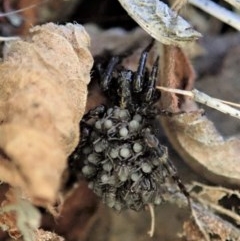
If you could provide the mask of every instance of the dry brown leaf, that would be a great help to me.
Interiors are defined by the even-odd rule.
[[[31,29],[30,39],[11,42],[5,47],[4,61],[0,66],[0,124],[0,147],[1,153],[0,172],[1,180],[11,185],[20,187],[32,198],[34,203],[41,205],[47,205],[54,202],[60,185],[62,173],[66,166],[67,157],[74,149],[78,142],[79,136],[79,122],[85,110],[87,91],[87,85],[90,80],[90,72],[93,62],[92,57],[88,49],[89,43],[89,36],[81,25],[68,24],[63,26],[50,23],[45,25],[35,27]]]
[[[194,102],[187,98],[177,96],[176,94],[170,93],[163,93],[162,103],[162,107],[172,112],[178,112],[181,110],[188,112],[184,114],[178,115],[171,118],[162,118],[161,120],[167,135],[172,144],[179,154],[183,157],[184,161],[198,173],[214,183],[225,185],[240,185],[240,164],[239,160],[240,140],[235,138],[225,140],[216,129],[213,122],[207,119],[197,107]],[[194,73],[191,66],[181,50],[171,46],[163,49],[163,64],[160,66],[163,68],[160,85],[171,88],[184,89],[188,90],[192,88],[194,80]]]
[[[35,240],[38,241],[62,241],[66,240],[62,237],[58,235],[53,232],[46,231],[41,229],[37,229],[39,230],[36,230],[35,235],[36,233],[36,237]]]
[[[88,187],[88,183],[82,179],[78,184],[71,192],[69,192],[62,205],[60,215],[54,217],[51,215],[46,213],[43,218],[43,224],[42,226],[44,229],[53,230],[57,233],[62,235],[68,240],[99,240],[104,238],[107,239],[109,227],[109,215],[105,206],[100,204],[98,198]],[[98,237],[98,232],[102,231],[101,237]]]
[[[1,212],[0,219],[0,226],[3,230],[8,232],[9,236],[15,239],[19,239],[22,235],[25,241],[33,241],[35,237],[35,231],[39,228],[40,224],[41,215],[37,208],[33,207],[29,200],[26,199],[22,194],[20,190],[16,190],[11,187],[6,194],[6,199],[1,203],[0,214]]]
[[[238,229],[228,222],[217,216],[204,207],[194,203],[193,208],[194,216],[194,220],[185,222],[184,227],[184,235],[188,241],[203,241],[207,240],[202,236],[204,235],[200,232],[199,228],[206,234],[209,239],[210,240],[223,241],[230,240],[235,241],[239,241],[240,239],[240,233],[239,229]]]
[[[200,188],[201,190],[196,193],[197,197],[199,197],[208,201],[215,204],[219,204],[219,202],[222,198],[227,197],[231,197],[229,196],[234,195],[240,199],[240,192],[237,190],[232,190],[227,188],[221,187],[210,186],[202,184],[197,182],[193,182],[193,184],[189,187],[193,190],[196,188]]]

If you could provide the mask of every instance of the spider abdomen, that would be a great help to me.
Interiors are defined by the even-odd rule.
[[[123,209],[130,208],[136,210],[140,210],[148,203],[159,203],[162,198],[160,194],[160,187],[164,180],[166,175],[164,175],[160,165],[157,164],[158,157],[154,151],[146,145],[144,138],[144,129],[147,128],[149,121],[146,117],[134,112],[115,106],[105,110],[102,118],[89,122],[85,122],[91,130],[87,139],[85,139],[78,151],[78,155],[83,160],[82,167],[82,174],[90,183],[89,187],[99,196],[100,196],[107,205],[119,211]],[[152,177],[151,173],[157,173],[161,173]]]

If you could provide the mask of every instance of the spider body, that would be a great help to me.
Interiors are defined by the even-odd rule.
[[[104,203],[118,211],[125,209],[141,210],[145,205],[150,203],[158,205],[163,201],[163,194],[167,191],[163,184],[166,183],[168,178],[172,178],[176,182],[183,193],[187,196],[188,194],[177,175],[173,164],[169,161],[168,156],[167,148],[159,143],[151,124],[158,114],[166,114],[166,112],[160,110],[154,105],[158,100],[160,95],[156,88],[156,83],[158,68],[158,57],[156,60],[149,75],[145,66],[149,49],[151,48],[152,43],[143,52],[140,59],[138,69],[136,72],[126,69],[116,70],[119,61],[119,57],[113,57],[110,61],[105,71],[102,71],[100,83],[101,88],[112,102],[107,106],[101,105],[90,111],[84,116],[81,122],[81,140],[75,151],[69,158],[69,163],[76,170],[81,170],[81,174],[89,181],[89,186],[96,194],[102,198]]]

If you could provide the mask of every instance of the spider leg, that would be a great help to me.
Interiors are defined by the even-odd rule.
[[[177,173],[177,171],[172,162],[168,159],[167,160],[167,161],[162,163],[164,167],[173,180],[176,182],[180,190],[184,195],[187,199],[189,203],[189,201],[190,195],[186,189],[186,188],[179,177]]]
[[[146,128],[144,131],[144,138],[147,145],[151,148],[152,148],[158,153],[159,159],[161,162],[163,166],[171,177],[177,184],[180,190],[184,195],[187,198],[189,206],[191,207],[190,195],[189,194],[184,185],[179,177],[177,173],[177,171],[172,162],[167,158],[162,158],[164,154],[164,152],[161,147],[158,140],[151,132],[149,128]]]
[[[103,91],[107,91],[109,88],[110,83],[112,78],[113,71],[115,67],[118,63],[119,61],[119,57],[115,56],[116,57],[112,57],[106,69],[102,75],[101,78],[100,85]]]
[[[159,57],[158,56],[152,68],[151,75],[150,73],[149,80],[148,79],[146,88],[147,90],[145,96],[145,101],[148,102],[152,101],[154,99],[156,90],[156,84],[158,72]]]
[[[118,95],[120,99],[119,98],[120,102],[119,105],[121,108],[129,108],[132,103],[132,96],[131,89],[132,75],[133,75],[132,71],[128,70],[122,70],[119,75],[118,80],[119,89],[117,91]]]
[[[83,116],[82,121],[83,122],[87,122],[88,120],[93,118],[96,119],[100,118],[100,116],[104,114],[106,110],[106,106],[102,105],[100,105],[90,110],[88,113]]]
[[[145,68],[148,55],[148,54],[154,43],[154,39],[153,39],[150,44],[146,47],[142,53],[139,61],[139,65],[136,73],[134,77],[133,84],[133,88],[136,93],[137,91],[137,93],[142,91],[144,78],[145,72]]]

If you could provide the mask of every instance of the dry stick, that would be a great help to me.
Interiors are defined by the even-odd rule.
[[[188,2],[213,16],[226,23],[238,30],[240,30],[240,17],[239,15],[228,10],[209,0],[188,0],[190,1]]]
[[[194,208],[192,208],[192,215],[194,219],[195,223],[199,229],[199,230],[203,236],[206,241],[211,241],[207,232],[203,226],[201,222],[198,218],[197,214]]]
[[[149,236],[152,237],[153,237],[155,229],[155,217],[154,206],[152,204],[148,204],[149,212],[150,210],[151,222],[151,226],[149,231],[148,232]]]
[[[236,118],[240,119],[240,111],[236,109],[231,107],[229,105],[222,103],[224,102],[233,105],[237,106],[235,103],[227,102],[214,98],[211,97],[202,92],[198,91],[199,90],[194,89],[191,91],[182,90],[178,89],[174,89],[160,86],[156,87],[161,90],[163,90],[174,93],[185,95],[190,97],[195,100],[195,101],[206,105],[217,110]],[[240,106],[240,105],[238,105],[239,108]]]

